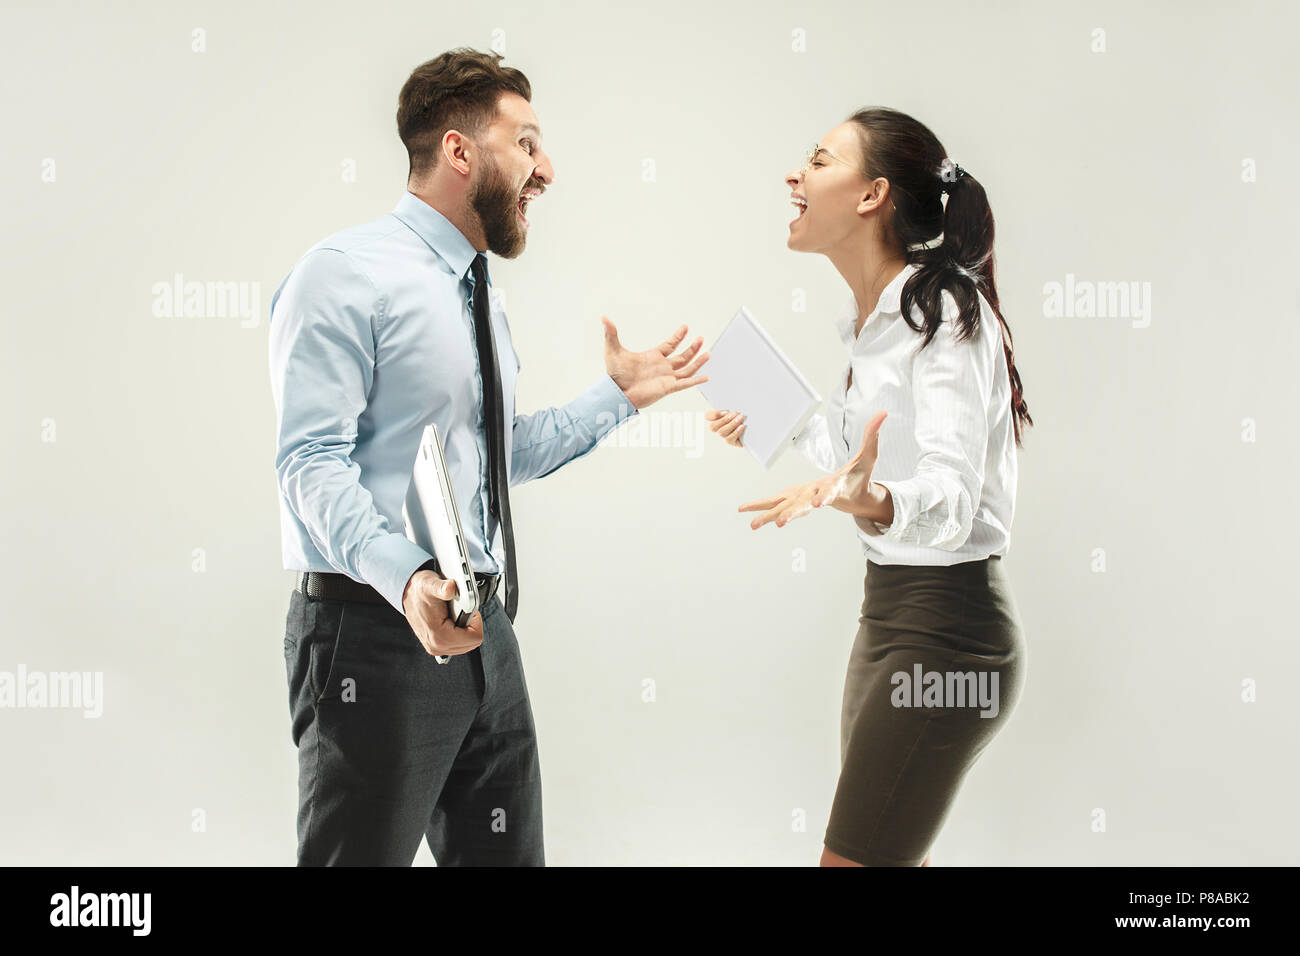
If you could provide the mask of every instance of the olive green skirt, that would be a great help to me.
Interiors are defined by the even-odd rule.
[[[947,816],[966,773],[1010,717],[1022,690],[1026,666],[1024,642],[1018,610],[999,555],[951,566],[879,565],[868,561],[864,600],[845,682],[841,726],[842,765],[824,843],[833,852],[862,865],[920,866]]]

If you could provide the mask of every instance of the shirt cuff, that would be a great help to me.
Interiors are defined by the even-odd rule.
[[[885,529],[880,523],[868,518],[859,516],[855,516],[855,522],[861,531],[869,536],[882,536]]]
[[[625,420],[639,413],[631,401],[606,372],[569,404],[568,410],[575,417],[587,424],[593,433],[597,442]]]
[[[429,554],[402,534],[390,533],[374,540],[362,553],[358,561],[358,569],[364,582],[372,586],[400,613],[405,614],[402,599],[407,584],[411,577],[420,566],[432,560],[433,556]]]
[[[904,544],[952,551],[966,538],[959,536],[961,525],[950,515],[944,516],[942,521],[937,519],[944,514],[936,508],[923,508],[926,486],[918,484],[918,478],[899,481],[875,481],[879,484],[889,489],[894,508],[894,520],[888,528],[882,528],[884,537]]]
[[[873,522],[883,536],[893,541],[904,542],[904,536],[914,522],[919,508],[918,493],[906,487],[905,483],[900,481],[883,481],[876,479],[871,480],[889,490],[893,508],[893,519],[891,525],[885,526],[878,522]]]

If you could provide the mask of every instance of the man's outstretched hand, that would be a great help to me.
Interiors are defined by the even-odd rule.
[[[634,352],[621,345],[614,322],[602,316],[605,332],[605,370],[638,410],[652,404],[667,395],[708,381],[708,376],[695,374],[709,357],[709,352],[698,353],[704,339],[698,336],[693,344],[678,354],[673,354],[687,334],[687,326],[683,325],[659,346],[640,352]]]

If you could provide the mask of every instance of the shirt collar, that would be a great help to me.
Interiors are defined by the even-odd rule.
[[[908,263],[900,272],[881,292],[875,311],[865,320],[863,328],[872,321],[873,315],[901,315],[901,291],[907,280],[920,266]],[[851,347],[856,339],[854,328],[860,315],[855,296],[851,292],[842,310],[834,320],[843,343]]]
[[[462,232],[437,210],[407,190],[399,200],[392,214],[411,229],[438,255],[446,262],[456,276],[461,279],[466,278],[474,258],[478,253]]]

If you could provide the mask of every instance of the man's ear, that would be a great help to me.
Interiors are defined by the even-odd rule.
[[[456,130],[448,130],[444,135],[441,142],[441,146],[443,158],[451,167],[464,174],[469,174],[469,164],[466,151],[472,146],[469,140]]]

